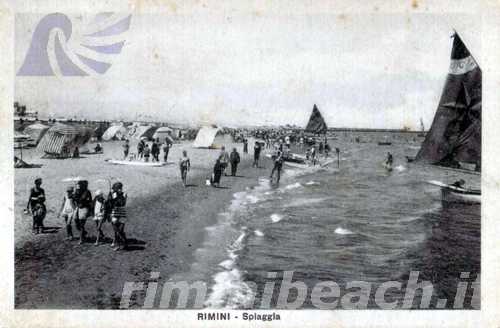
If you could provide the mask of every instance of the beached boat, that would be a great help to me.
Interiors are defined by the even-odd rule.
[[[122,160],[118,160],[108,159],[104,161],[109,164],[122,165],[138,166],[153,167],[159,167],[164,166],[167,164],[163,162],[150,162],[136,161]]]
[[[437,181],[432,180],[427,183],[437,186],[441,188],[442,197],[442,201],[448,203],[478,204],[482,203],[481,202],[481,191],[474,189],[468,189],[455,186]]]
[[[316,167],[320,168],[322,167],[326,167],[335,161],[334,159],[325,159],[321,161],[317,161],[316,165],[314,165],[310,162],[299,163],[295,162],[284,162],[285,165],[296,168],[306,169]]]
[[[431,127],[414,161],[418,164],[428,164],[463,173],[480,174],[481,162],[481,143],[482,73],[479,66],[466,47],[457,33],[455,33],[451,55],[451,61],[449,72],[437,110]],[[468,204],[475,203],[480,203],[481,190],[466,189],[437,181],[431,183],[441,188],[443,202],[451,202]]]

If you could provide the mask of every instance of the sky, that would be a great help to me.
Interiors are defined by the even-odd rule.
[[[15,76],[15,99],[43,117],[71,117],[113,120],[154,120],[186,124],[215,124],[229,126],[294,124],[305,127],[314,103],[319,107],[329,127],[382,128],[419,128],[420,117],[428,128],[431,124],[447,74],[452,41],[451,36],[455,27],[480,64],[480,20],[474,15],[405,13],[353,14],[289,13],[282,15],[272,12],[205,13],[201,11],[187,14],[132,13],[129,31],[107,38],[87,38],[85,34],[125,17],[128,13],[116,14],[97,22],[94,14],[68,14],[74,31],[68,41],[57,28],[50,32],[48,52],[53,60],[54,36],[59,35],[69,56],[74,59],[76,53],[83,53],[95,59],[104,59],[112,65],[106,73],[87,76]],[[44,14],[23,14],[15,15],[15,55],[16,73],[22,65],[36,26]],[[108,55],[92,53],[81,47],[81,43],[107,44],[125,40],[121,53]]]

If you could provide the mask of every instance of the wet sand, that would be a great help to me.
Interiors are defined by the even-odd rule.
[[[104,162],[104,158],[118,158],[121,153],[121,142],[103,143],[105,155],[81,155],[86,158],[70,160],[41,160],[34,151],[25,153],[25,159],[31,163],[42,163],[42,168],[16,170],[15,205],[15,308],[54,308],[77,309],[118,308],[124,283],[128,281],[147,281],[152,272],[160,272],[160,283],[166,281],[174,274],[187,271],[192,261],[193,252],[202,242],[204,227],[214,223],[217,214],[227,206],[234,193],[256,184],[257,178],[269,174],[270,164],[262,162],[267,169],[251,168],[251,155],[242,155],[241,146],[238,147],[242,160],[237,177],[222,177],[221,189],[204,185],[206,178],[210,175],[213,163],[219,150],[192,149],[188,144],[175,145],[168,159],[175,162],[165,167],[151,168],[109,165]],[[86,228],[89,233],[89,241],[81,245],[76,241],[67,241],[63,220],[56,217],[67,183],[61,182],[63,178],[73,175],[83,176],[89,180],[89,187],[93,192],[98,188],[107,193],[108,183],[99,179],[113,177],[123,182],[129,197],[126,230],[130,245],[127,251],[113,251],[110,245],[111,239],[96,247],[93,243],[96,232],[93,220],[87,220]],[[28,195],[29,186],[36,175],[45,179],[42,187],[46,190],[48,211],[45,227],[51,227],[45,234],[37,235],[31,234],[31,217],[22,214]],[[189,151],[192,163],[192,169],[188,177],[188,188],[180,183],[177,161],[183,148]],[[112,226],[106,222],[103,231],[108,238],[112,237]],[[139,308],[143,305],[132,302],[132,308]]]

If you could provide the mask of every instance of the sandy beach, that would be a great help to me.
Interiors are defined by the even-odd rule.
[[[220,189],[204,185],[211,172],[218,150],[194,149],[189,143],[177,144],[171,149],[168,166],[152,168],[105,164],[105,158],[121,158],[121,142],[103,143],[104,155],[84,155],[79,159],[56,160],[40,159],[40,154],[33,149],[23,151],[23,159],[32,164],[41,164],[40,168],[15,170],[15,274],[16,308],[56,308],[77,309],[118,308],[124,281],[146,281],[154,271],[161,273],[159,282],[166,281],[168,277],[188,270],[193,252],[202,241],[204,227],[214,223],[217,215],[227,204],[234,193],[256,184],[257,178],[268,174],[268,170],[251,168],[251,154],[243,155],[241,144],[237,146],[242,158],[237,177],[223,177]],[[104,244],[96,246],[92,242],[96,232],[93,221],[88,220],[86,227],[89,233],[89,242],[79,245],[77,241],[67,241],[63,219],[56,218],[67,184],[62,178],[80,176],[89,180],[89,189],[93,192],[100,189],[107,193],[109,187],[107,179],[123,181],[125,191],[128,195],[128,215],[126,229],[130,245],[128,250],[115,252],[110,246],[112,231],[111,225],[107,222],[103,230],[108,238]],[[23,214],[30,188],[35,177],[42,177],[47,199],[46,233],[38,235],[31,234],[31,216]],[[183,149],[187,150],[191,159],[192,166],[188,176],[188,187],[182,186],[177,162]],[[262,167],[270,168],[263,157]],[[225,145],[228,150],[237,145]],[[133,142],[131,150],[136,150]]]

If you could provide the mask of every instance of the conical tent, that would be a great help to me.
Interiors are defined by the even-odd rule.
[[[317,104],[314,104],[312,113],[311,114],[309,121],[305,129],[306,133],[307,132],[318,134],[323,134],[327,132],[327,126],[319,110],[316,105]]]
[[[450,69],[432,125],[416,157],[416,161],[432,164],[454,167],[460,167],[460,162],[476,164],[476,170],[480,170],[481,156],[481,112],[482,74],[481,70],[459,36],[455,34],[452,48]]]
[[[219,131],[219,129],[214,127],[208,126],[204,126],[206,127],[203,127],[199,130],[193,143],[193,147],[198,148],[208,148],[212,147],[215,139],[215,137]]]
[[[227,144],[234,142],[234,140],[231,135],[227,133],[223,133],[222,129],[212,126],[204,126],[199,130],[193,143],[193,147],[198,148],[218,148]]]

